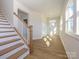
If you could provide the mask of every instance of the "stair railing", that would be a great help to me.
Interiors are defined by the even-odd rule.
[[[20,19],[16,13],[14,11],[14,14],[13,25],[15,28],[15,29],[20,36],[26,44],[28,44],[30,50],[30,54],[32,51],[32,25],[28,26],[24,21]]]

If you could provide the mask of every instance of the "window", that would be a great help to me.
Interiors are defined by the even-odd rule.
[[[50,36],[54,35],[55,34],[56,34],[57,27],[56,26],[56,20],[52,19],[54,20],[52,20],[48,23],[50,23]]]
[[[74,7],[73,0],[70,0],[67,6],[66,13],[66,17],[65,15],[66,19],[65,22],[66,28],[66,32],[68,32],[72,33],[73,31],[73,21],[74,11]]]
[[[63,29],[62,24],[63,26],[63,20],[61,15],[60,24],[60,31],[64,30]]]
[[[76,3],[77,9],[77,29],[76,30],[78,31],[76,31],[79,36],[79,0],[76,1],[77,5]]]

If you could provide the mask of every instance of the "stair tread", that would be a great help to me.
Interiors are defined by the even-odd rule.
[[[0,13],[0,17],[5,17],[3,13]]]
[[[0,21],[7,21],[8,23],[8,20],[2,19],[0,19]]]
[[[8,21],[4,21],[0,20],[0,22],[8,23]],[[0,17],[0,19],[1,19],[1,18]]]
[[[0,20],[0,22],[7,22],[9,21]]]
[[[15,32],[9,32],[5,33],[1,33],[0,36],[0,37],[3,36],[9,35],[18,34]]]
[[[0,33],[7,32],[13,32],[16,31],[12,28],[10,28],[4,29],[6,28],[1,28],[0,31]]]
[[[27,51],[27,50],[28,49],[24,48],[22,49],[14,54],[14,55],[11,56],[7,59],[16,59]]]
[[[26,52],[17,58],[20,59],[25,59],[23,58],[27,57],[28,53],[29,55],[29,50],[26,51],[28,52]]]
[[[25,44],[21,43],[19,43],[15,45],[7,48],[3,50],[0,51],[0,56],[1,56],[17,48]]]
[[[20,40],[21,39],[11,39],[13,40],[9,40],[2,42],[0,42],[0,46],[7,44]]]
[[[4,32],[6,33],[0,33],[0,38],[2,36],[13,35],[18,34],[15,32],[6,32],[8,33]]]
[[[4,15],[0,15],[1,16],[6,16]],[[0,11],[0,13],[1,13],[1,12]]]
[[[0,25],[9,25],[11,24],[6,24],[0,23]]]
[[[1,20],[5,20],[7,19],[0,19]],[[8,21],[9,20],[7,20],[7,21]]]
[[[0,19],[2,19],[6,20],[8,19],[4,17],[0,17]]]
[[[20,47],[17,48],[5,54],[0,57],[1,59],[6,59],[6,58],[8,59],[11,55],[15,54],[17,52],[26,47],[24,45]],[[24,53],[26,53],[26,55],[25,56],[27,56],[28,55],[28,51]],[[23,58],[19,58],[19,59],[23,59]],[[26,49],[28,49],[27,47]],[[20,56],[21,57],[22,55]],[[24,55],[24,54],[23,55]]]
[[[9,29],[12,28],[14,27],[0,27],[0,30],[2,28],[6,28],[4,29],[9,28]]]
[[[0,39],[3,38],[14,36],[17,36],[17,34],[12,34],[12,35],[0,36]]]
[[[18,40],[20,41],[13,42],[2,46],[0,46],[0,51],[10,47],[15,45],[21,42],[23,43],[22,40]]]
[[[17,33],[13,29],[8,29],[7,31],[6,29],[3,30],[3,29],[2,30],[0,29],[0,40],[1,38],[11,37],[11,36],[18,36]],[[5,31],[6,30],[6,31]]]
[[[0,22],[0,23],[5,24],[10,24],[7,22]]]
[[[19,39],[21,37],[17,36],[11,36],[13,37],[1,38],[0,37],[0,42],[4,42],[5,41],[15,39]]]
[[[0,25],[0,27],[12,27],[9,25]]]
[[[6,18],[2,16],[2,18],[0,15],[0,20],[3,19],[1,20],[6,20]]]
[[[14,31],[0,31],[0,33],[12,32],[16,32]]]
[[[0,28],[0,31],[10,31],[8,30],[13,31],[15,30],[12,28],[9,29],[9,28],[4,29],[6,28]]]

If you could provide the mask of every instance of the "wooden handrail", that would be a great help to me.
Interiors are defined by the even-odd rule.
[[[26,29],[30,29],[28,30],[29,32],[29,43],[30,55],[32,52],[32,29],[33,31],[32,27],[34,27],[32,25],[28,26],[24,21],[20,19],[18,15],[14,12],[13,14],[22,22]],[[18,32],[16,28],[14,29],[16,30],[23,40],[24,41],[25,41],[20,33]],[[25,43],[26,43],[27,42],[25,42]]]

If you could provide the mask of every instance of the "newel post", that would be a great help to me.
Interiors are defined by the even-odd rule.
[[[32,39],[33,37],[32,36],[32,31],[33,33],[32,29],[33,31],[32,26],[29,26],[29,43],[30,55],[32,52]]]

